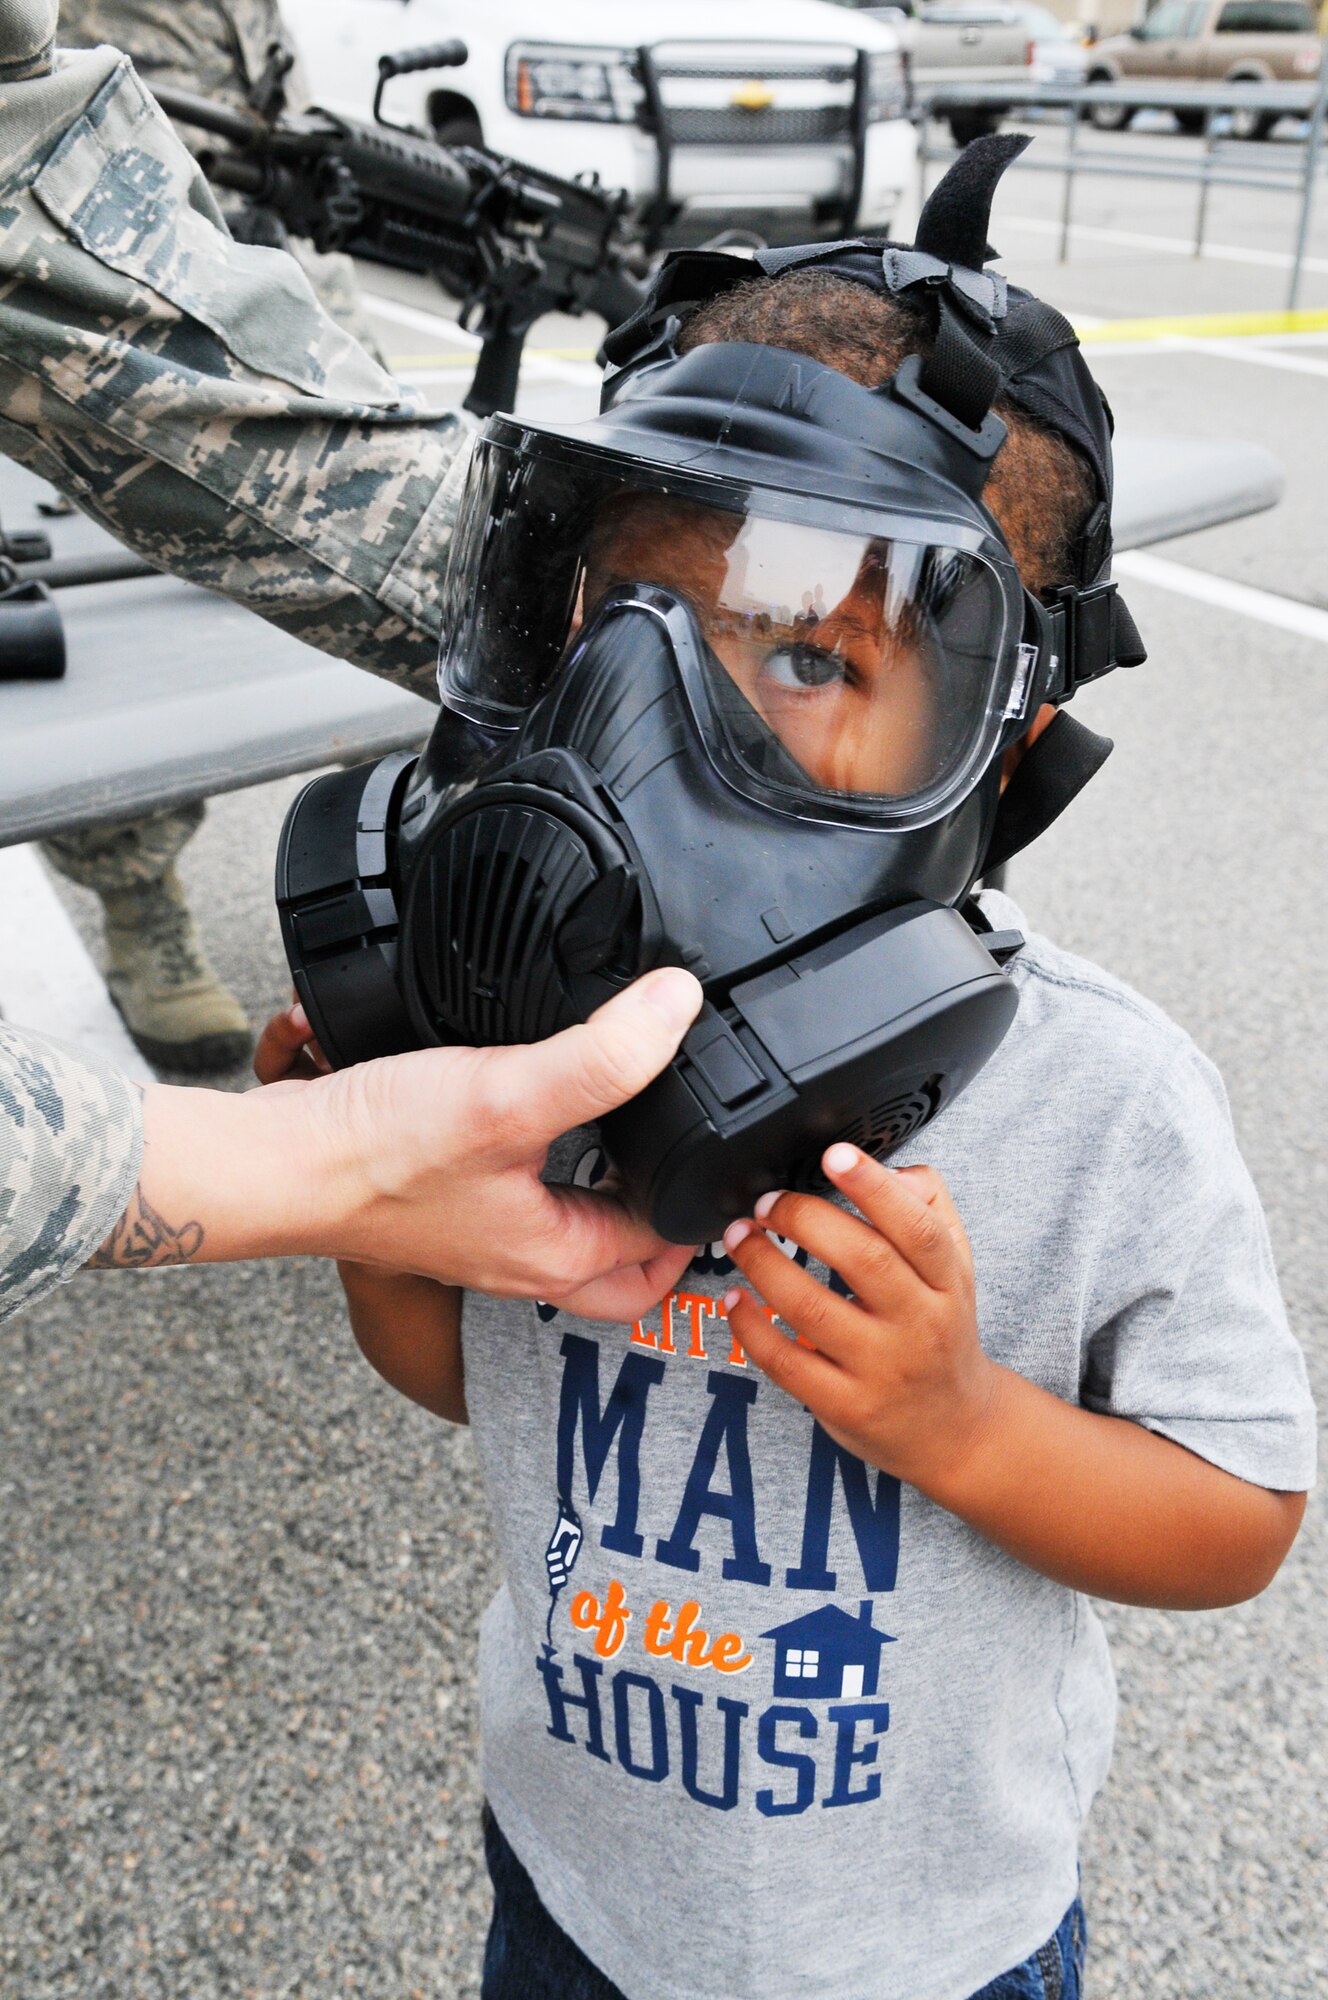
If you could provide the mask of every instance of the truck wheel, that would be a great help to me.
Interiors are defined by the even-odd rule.
[[[483,135],[479,116],[473,104],[462,95],[448,92],[436,92],[429,100],[429,114],[434,136],[440,145],[456,145],[483,146]]]
[[[1133,109],[1126,106],[1099,104],[1087,107],[1084,114],[1086,118],[1098,131],[1117,131],[1125,129],[1133,117]],[[1091,84],[1111,84],[1120,80],[1109,72],[1100,71],[1089,74],[1087,81]]]
[[[1231,112],[1231,136],[1237,140],[1252,141],[1264,141],[1269,137],[1277,121],[1275,114],[1257,112],[1251,109],[1236,109]]]
[[[957,112],[949,116],[948,122],[953,142],[958,148],[963,148],[976,138],[993,135],[1000,130],[1000,113],[973,110],[966,112]]]
[[[434,128],[434,136],[438,144],[445,146],[468,146],[479,147],[483,145],[482,129],[477,119],[456,118],[448,120]]]

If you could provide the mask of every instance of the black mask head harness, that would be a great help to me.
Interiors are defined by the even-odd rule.
[[[773,278],[794,271],[820,271],[901,300],[924,320],[926,354],[910,355],[884,392],[905,400],[946,435],[963,443],[988,470],[1006,430],[992,410],[998,400],[1014,405],[1073,446],[1091,474],[1095,497],[1069,548],[1072,577],[1029,607],[1042,653],[1035,694],[1020,720],[1025,726],[1043,702],[1062,708],[1080,688],[1118,667],[1134,667],[1147,658],[1140,634],[1111,577],[1112,410],[1084,360],[1072,325],[1055,309],[983,267],[1000,253],[987,241],[991,206],[1002,173],[1032,142],[1026,134],[981,137],[966,147],[926,200],[912,246],[868,237],[758,252],[753,258],[703,251],[678,253],[666,260],[639,311],[607,336],[602,351],[609,366],[602,398],[605,411],[640,393],[641,373],[676,357],[684,326],[698,309],[760,274]],[[1061,713],[1021,762],[997,806],[978,874],[992,871],[1043,833],[1106,761],[1112,741]]]
[[[1039,711],[1143,651],[1106,572],[1110,554],[1110,416],[1062,317],[984,269],[991,192],[1021,140],[974,143],[926,203],[915,246],[861,240],[760,254],[762,275],[814,267],[904,301],[924,318],[922,349],[876,390],[788,349],[723,340],[679,351],[686,316],[754,275],[749,259],[690,252],[667,260],[639,313],[609,336],[602,412],[587,425],[557,428],[492,417],[476,446],[449,559],[443,602],[442,715],[424,754],[316,781],[291,810],[278,862],[278,899],[295,981],[323,1047],[336,1063],[424,1043],[532,1041],[584,1016],[629,979],[661,962],[690,965],[707,989],[703,1014],[657,1083],[603,1123],[605,1144],[629,1191],[666,1237],[709,1240],[769,1186],[816,1183],[821,1148],[843,1136],[883,1155],[934,1116],[994,1052],[1017,1006],[1004,962],[1022,940],[995,936],[967,896],[977,877],[1039,833],[1101,763],[1111,745],[1059,715],[1001,793],[1002,754]],[[1092,471],[1096,500],[1073,546],[1073,580],[1043,599],[1027,592],[983,492],[1006,433],[998,398],[1069,437]]]

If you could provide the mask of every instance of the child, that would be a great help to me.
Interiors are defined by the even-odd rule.
[[[885,1167],[841,1143],[822,1162],[841,1202],[775,1193],[699,1255],[660,1306],[630,1326],[595,1325],[562,1305],[528,1308],[362,1267],[342,1267],[356,1340],[385,1379],[448,1421],[471,1423],[507,1571],[481,1639],[486,1840],[496,1899],[484,2000],[733,2000],[758,1995],[854,2000],[994,2000],[1078,1994],[1085,1927],[1077,1892],[1077,1831],[1110,1761],[1115,1694],[1103,1634],[1086,1595],[1180,1609],[1234,1603],[1265,1588],[1295,1537],[1312,1471],[1312,1417],[1301,1359],[1284,1321],[1259,1204],[1236,1149],[1219,1080],[1179,1028],[1106,974],[1033,937],[1011,966],[1021,999],[1014,1027],[969,1089]],[[763,342],[804,353],[869,385],[888,380],[921,335],[897,302],[815,269],[754,282],[702,309],[684,339]],[[1073,448],[1053,429],[1003,406],[1010,432],[986,495],[1030,590],[1053,592],[1092,496]],[[584,607],[619,575],[700,591],[709,552],[681,507],[671,518],[600,523],[588,555]],[[778,680],[765,716],[842,768],[842,719],[872,682],[864,668]],[[298,1014],[269,1029],[265,1075],[277,1075],[308,1030]],[[604,1158],[583,1134],[550,1167],[593,1186]],[[805,650],[823,659],[839,606],[817,612]],[[982,905],[998,929],[1020,922],[1011,904],[989,893]],[[829,652],[871,651],[870,617]],[[1007,758],[1007,775],[1052,714],[1046,709]]]

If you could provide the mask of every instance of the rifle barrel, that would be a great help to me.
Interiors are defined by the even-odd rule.
[[[265,128],[256,115],[217,104],[199,95],[162,84],[148,86],[158,103],[171,119],[206,130],[242,148],[252,147]]]

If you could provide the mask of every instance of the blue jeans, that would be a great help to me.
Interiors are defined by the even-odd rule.
[[[487,1862],[496,1900],[484,1958],[482,2000],[624,2000],[620,1990],[603,1975],[544,1910],[529,1876],[486,1807],[483,1828]],[[1024,1963],[1001,1974],[973,1996],[971,2000],[1080,2000],[1086,1929],[1083,1905],[1077,1897],[1054,1934]]]

